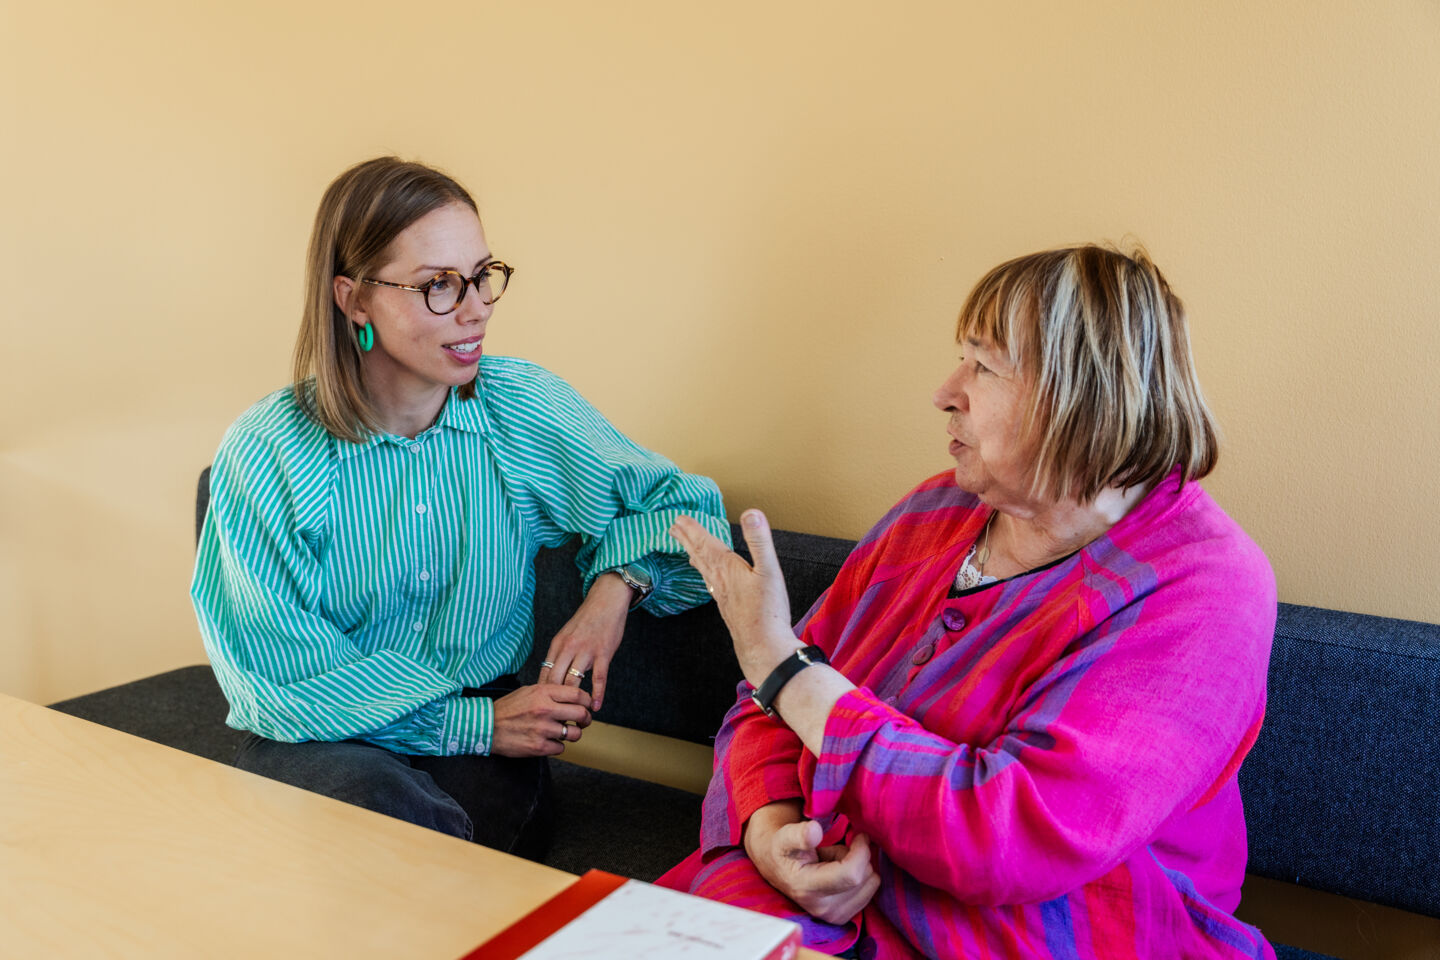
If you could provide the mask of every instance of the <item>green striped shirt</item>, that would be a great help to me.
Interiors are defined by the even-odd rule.
[[[404,754],[488,754],[493,728],[492,700],[457,695],[522,667],[533,645],[534,554],[578,534],[585,589],[601,571],[636,562],[651,575],[655,587],[643,606],[657,616],[677,612],[709,600],[702,581],[667,531],[676,516],[689,513],[729,543],[721,495],[711,479],[689,474],[623,436],[563,380],[534,364],[511,357],[483,358],[474,400],[462,401],[453,390],[434,426],[412,439],[383,434],[358,445],[335,439],[303,413],[290,387],[274,392],[246,412],[228,429],[212,466],[209,503],[191,593],[207,652],[231,707],[227,724],[278,741],[361,739]]]

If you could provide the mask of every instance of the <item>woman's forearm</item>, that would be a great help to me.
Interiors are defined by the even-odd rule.
[[[816,665],[801,670],[782,687],[773,704],[775,711],[784,722],[801,740],[809,751],[817,757],[821,756],[826,724],[831,711],[840,697],[856,686],[829,665]]]
[[[802,800],[795,799],[772,802],[756,810],[747,821],[743,835],[743,844],[747,855],[770,884],[776,887],[778,878],[772,856],[774,833],[787,824],[802,822],[804,818]]]

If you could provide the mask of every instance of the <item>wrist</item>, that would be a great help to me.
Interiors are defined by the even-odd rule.
[[[779,801],[774,801],[755,810],[746,822],[741,843],[750,859],[758,865],[765,863],[768,871],[770,841],[776,831],[787,824],[800,822],[804,819],[803,802],[798,799]]]
[[[619,606],[628,611],[634,592],[615,571],[605,571],[595,577],[586,596],[587,601],[592,600],[603,603],[609,607]]]
[[[643,565],[636,563],[611,568],[604,572],[619,580],[627,587],[629,600],[628,609],[632,610],[643,602],[653,590],[653,579]]]
[[[751,698],[755,705],[768,715],[773,715],[775,699],[782,689],[809,667],[828,664],[828,658],[818,646],[801,644],[793,640],[794,645],[786,656],[780,659],[756,686]]]
[[[757,690],[761,687],[767,678],[785,661],[794,656],[795,652],[804,648],[805,644],[797,639],[789,629],[776,633],[758,645],[766,653],[760,658],[746,657],[742,662],[742,669],[746,680]]]

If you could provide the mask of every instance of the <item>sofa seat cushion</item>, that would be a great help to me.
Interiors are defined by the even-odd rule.
[[[702,796],[623,775],[586,768],[559,760],[551,764],[555,788],[556,830],[546,864],[578,875],[591,867],[650,882],[691,854],[699,845]]]
[[[245,734],[225,726],[228,704],[209,665],[196,665],[178,669],[52,704],[53,709],[155,742],[230,765]]]

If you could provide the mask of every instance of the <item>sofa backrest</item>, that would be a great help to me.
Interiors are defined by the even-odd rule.
[[[1264,727],[1239,773],[1249,835],[1250,873],[1440,917],[1440,626],[1281,603],[1271,659]]]

